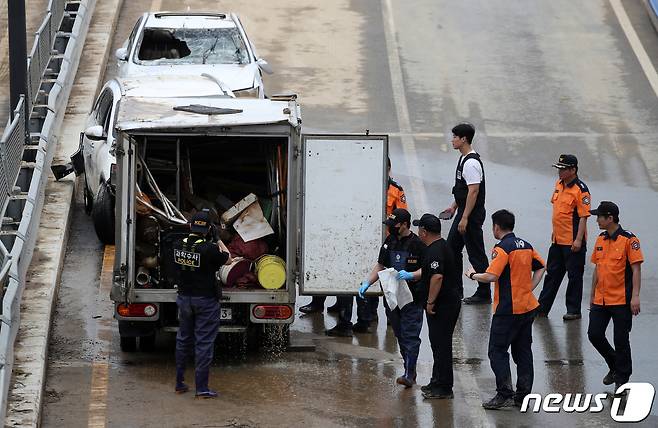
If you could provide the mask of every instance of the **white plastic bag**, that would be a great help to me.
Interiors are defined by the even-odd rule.
[[[398,307],[402,308],[413,301],[413,297],[410,289],[406,281],[397,279],[398,273],[394,268],[388,268],[378,273],[380,282],[385,298],[390,310],[392,310]]]

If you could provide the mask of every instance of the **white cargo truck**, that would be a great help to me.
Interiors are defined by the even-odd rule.
[[[388,138],[384,135],[306,135],[302,133],[300,108],[294,95],[267,99],[232,99],[213,97],[124,98],[119,104],[116,122],[115,166],[112,172],[112,181],[116,186],[115,262],[111,295],[119,325],[122,350],[135,350],[139,338],[140,348],[152,346],[156,332],[177,330],[176,280],[171,267],[173,242],[190,232],[185,220],[196,210],[207,208],[218,217],[228,207],[227,202],[234,203],[249,195],[256,195],[265,218],[274,232],[264,239],[268,253],[284,263],[285,281],[280,288],[275,289],[254,285],[222,287],[220,332],[240,334],[244,341],[258,344],[267,329],[287,327],[293,322],[296,295],[354,294],[376,259],[382,239],[387,173]],[[249,266],[257,278],[258,263]],[[288,336],[285,332],[279,339],[287,345]],[[221,230],[218,235],[224,238],[230,230]]]

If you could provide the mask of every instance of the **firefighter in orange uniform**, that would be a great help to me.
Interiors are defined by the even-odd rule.
[[[596,215],[599,228],[604,230],[597,239],[591,259],[595,266],[592,282],[591,304],[588,334],[589,341],[603,357],[608,366],[609,371],[603,380],[604,385],[616,384],[615,391],[629,380],[632,370],[631,352],[629,335],[632,327],[632,316],[640,314],[641,265],[643,258],[639,239],[630,232],[623,229],[619,224],[619,207],[611,201],[603,201],[596,210],[591,211],[591,215]],[[613,333],[614,349],[608,341],[605,333],[611,318],[613,322]]]
[[[566,293],[566,303],[567,311],[562,318],[566,321],[580,319],[583,288],[583,278],[586,255],[586,226],[589,215],[591,197],[587,186],[578,176],[578,161],[575,155],[568,154],[561,154],[557,163],[552,166],[559,170],[559,179],[556,183],[551,200],[553,207],[552,226],[553,224],[552,241],[548,255],[546,277],[539,298],[540,307],[537,314],[547,316],[551,309],[562,281],[566,273],[568,277],[568,283]]]
[[[407,200],[403,188],[396,181],[391,178],[391,162],[390,157],[387,158],[388,178],[388,182],[386,206],[386,214],[387,218],[392,214],[394,210],[399,208],[408,210]],[[371,320],[376,320],[378,317],[379,296],[367,296],[366,300],[371,318]],[[386,232],[387,237],[389,235],[388,228]]]
[[[403,188],[397,182],[392,179],[390,175],[391,169],[391,162],[389,157],[388,160],[388,187],[387,191],[386,214],[387,218],[392,213],[394,209],[399,208],[408,209],[406,198]]]
[[[497,394],[490,400],[482,404],[484,408],[492,410],[521,405],[525,396],[531,392],[534,378],[533,357],[531,346],[532,342],[532,326],[539,304],[533,293],[534,288],[538,285],[545,271],[543,260],[530,243],[515,236],[513,232],[515,221],[514,214],[506,210],[499,210],[492,215],[493,231],[494,237],[500,240],[494,248],[490,264],[485,273],[477,273],[471,268],[465,275],[474,280],[484,282],[496,282],[494,297],[494,313],[491,324],[488,353],[491,367],[495,374]],[[517,366],[517,376],[516,391],[513,390],[508,351],[510,347],[513,359]]]

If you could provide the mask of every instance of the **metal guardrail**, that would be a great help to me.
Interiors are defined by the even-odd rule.
[[[51,28],[60,24],[53,25],[52,18],[52,14],[48,12],[41,25],[35,34],[35,41],[29,56],[27,65],[28,71],[28,99],[30,107],[36,102],[39,92],[41,79],[50,61],[50,57],[54,39]]]
[[[13,114],[13,119],[9,121],[8,125],[0,138],[0,221],[4,223],[4,216],[19,173],[23,152],[24,144],[26,139],[25,120],[25,101],[24,96],[21,96],[19,103]]]
[[[20,305],[25,283],[25,276],[32,256],[46,179],[46,172],[51,161],[55,144],[49,144],[54,130],[54,110],[64,110],[67,99],[61,100],[62,94],[68,98],[68,92],[62,90],[70,85],[65,79],[72,79],[70,67],[71,54],[67,40],[60,44],[59,51],[52,50],[57,45],[58,33],[63,25],[65,16],[69,16],[68,25],[77,14],[77,10],[66,11],[67,0],[50,0],[44,18],[35,35],[35,40],[28,59],[27,94],[22,97],[11,119],[0,138],[0,230],[0,296],[2,300],[0,318],[0,421],[4,422],[7,408],[8,392],[12,374],[14,345],[20,323]],[[32,143],[30,133],[37,136],[38,143],[37,150],[26,150],[26,144]],[[50,82],[43,79],[45,74]],[[61,60],[52,61],[59,56]]]
[[[0,285],[2,289],[2,311],[0,315],[0,389],[5,390],[5,385],[8,385],[11,378],[11,370],[6,370],[7,362],[13,360],[13,339],[17,334],[12,330],[17,330],[17,324],[12,321],[16,313],[15,307],[18,303],[15,297],[20,284],[16,274],[17,268],[4,242],[0,241]],[[21,158],[16,159],[16,146],[21,144],[17,140],[24,142],[25,138],[24,126],[25,122],[24,98],[21,98],[19,105],[21,109],[14,112],[14,116],[5,130],[0,140],[0,188],[3,192],[0,196],[1,205],[0,220],[4,223],[5,219],[4,215],[7,209],[20,166]],[[0,405],[6,407],[6,392]]]
[[[53,42],[54,40],[63,18],[65,9],[65,1],[61,0],[50,0],[48,6],[47,10],[51,16],[50,37]]]
[[[9,253],[6,248],[2,242],[0,242],[0,286],[4,290],[7,284],[11,258]]]
[[[6,173],[5,168],[4,156],[0,155],[2,157],[0,160],[0,213],[4,215],[4,214],[10,193],[11,188],[9,186]],[[2,259],[3,264],[5,259]]]
[[[44,19],[35,34],[35,40],[31,51],[28,58],[28,86],[27,91],[28,97],[28,110],[37,101],[40,88],[40,82],[50,62],[54,42],[64,16],[65,10],[66,0],[50,0]]]
[[[25,120],[25,98],[22,96],[17,107],[14,111],[13,118],[0,139],[0,155],[2,160],[6,183],[10,193],[14,186],[20,169],[26,137]]]

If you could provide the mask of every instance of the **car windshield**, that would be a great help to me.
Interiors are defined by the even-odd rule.
[[[237,28],[192,29],[188,28],[173,29],[151,28],[145,28],[136,63],[143,65],[203,64],[245,64],[249,62],[249,55],[245,44]]]

